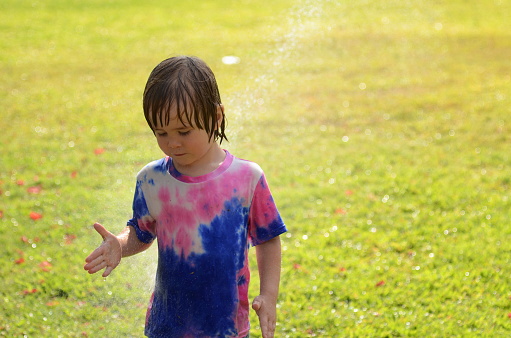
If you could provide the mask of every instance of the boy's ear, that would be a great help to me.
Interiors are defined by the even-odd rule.
[[[217,122],[215,128],[216,131],[222,123],[224,116],[224,108],[223,104],[218,104],[217,107],[217,113],[216,111],[217,117]]]

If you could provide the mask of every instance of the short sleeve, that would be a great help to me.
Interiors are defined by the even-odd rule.
[[[249,238],[253,246],[258,245],[278,236],[287,231],[286,227],[279,213],[269,188],[264,174],[262,174],[255,188],[249,214]]]
[[[133,217],[127,223],[128,226],[132,226],[136,230],[136,234],[139,240],[145,243],[150,243],[156,238],[155,231],[155,220],[151,216],[149,212],[143,191],[142,187],[144,182],[138,179],[135,191],[133,202]]]

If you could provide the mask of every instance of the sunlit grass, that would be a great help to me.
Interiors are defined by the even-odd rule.
[[[442,336],[501,335],[511,331],[511,294],[507,268],[510,254],[509,235],[510,140],[511,46],[506,16],[510,9],[510,1],[455,1],[433,4],[423,1],[274,1],[270,7],[253,2],[216,1],[199,4],[128,1],[121,2],[5,1],[0,4],[0,97],[2,102],[0,180],[0,241],[3,251],[0,334],[6,336],[141,336],[155,265],[155,250],[127,259],[107,281],[82,271],[83,259],[101,240],[89,225],[98,220],[114,231],[120,231],[129,217],[135,173],[147,162],[161,156],[141,113],[141,94],[149,72],[163,58],[177,54],[195,54],[208,61],[217,75],[227,113],[230,142],[224,146],[240,157],[256,161],[265,169],[276,200],[290,230],[283,238],[283,269],[277,337],[398,336]],[[227,55],[239,56],[240,64],[226,65],[220,60]],[[252,336],[259,337],[256,316],[252,314]],[[257,292],[257,278],[253,278],[251,296]],[[31,220],[30,212],[42,214],[42,219]]]

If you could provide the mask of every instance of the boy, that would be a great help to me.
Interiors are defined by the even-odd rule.
[[[103,277],[107,277],[123,258],[145,251],[157,237],[159,253],[155,287],[147,313],[145,334],[150,337],[249,337],[249,313],[248,288],[250,277],[248,265],[248,243],[255,245],[260,279],[260,295],[254,299],[252,307],[258,314],[263,337],[273,337],[276,323],[276,306],[280,276],[281,252],[279,235],[285,232],[286,228],[275,205],[263,172],[257,164],[237,158],[219,146],[226,139],[224,110],[214,75],[209,67],[201,60],[195,57],[180,56],[164,60],[152,72],[145,87],[143,103],[145,117],[166,157],[150,163],[139,172],[133,205],[133,217],[117,237],[97,223],[93,226],[103,238],[103,243],[86,258],[85,270],[92,274],[104,269]]]

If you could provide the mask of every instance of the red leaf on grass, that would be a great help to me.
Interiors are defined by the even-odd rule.
[[[347,213],[347,211],[341,208],[337,208],[335,211],[336,215],[337,214],[343,215]]]
[[[73,242],[77,237],[76,235],[72,234],[66,234],[64,237],[65,241],[65,245],[66,244],[68,245],[73,243]]]
[[[33,288],[35,289],[30,289],[32,290],[29,289],[23,290],[22,293],[24,295],[32,294],[37,292],[37,289]]]
[[[23,242],[28,243],[29,241],[29,240],[26,236],[22,236],[21,239]]]
[[[37,220],[43,217],[42,214],[34,212],[30,212],[30,218],[33,220]]]
[[[300,264],[296,263],[293,264],[293,269],[298,270],[302,268]]]
[[[58,301],[49,301],[51,302],[47,302],[46,305],[47,306],[52,307],[60,304],[59,303]]]
[[[511,313],[508,313],[508,318],[510,318],[511,320]]]
[[[18,258],[20,259],[15,260],[16,265],[17,264],[21,264],[25,262],[25,259],[22,257]]]
[[[98,155],[99,155],[105,152],[105,149],[103,148],[96,148],[94,151],[95,154]]]
[[[0,210],[0,218],[3,218],[3,210]]]
[[[354,192],[351,190],[346,190],[345,193],[348,197],[349,196],[353,194]]]
[[[42,270],[42,271],[47,272],[49,272],[52,266],[52,264],[47,261],[44,261],[40,263],[39,266]]]
[[[21,186],[25,184],[25,182],[24,181],[20,179],[21,180],[17,180],[16,184]]]
[[[380,281],[377,283],[376,282],[376,287],[384,286],[385,285],[385,281],[382,280]]]
[[[72,177],[70,178],[76,178],[76,177],[78,173],[77,171],[73,171],[70,176]]]
[[[37,185],[39,186],[34,186],[27,188],[27,192],[30,194],[38,194],[40,193],[42,189],[41,185]]]

